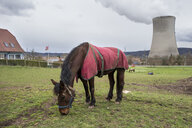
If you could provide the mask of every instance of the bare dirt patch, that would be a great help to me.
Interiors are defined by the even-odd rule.
[[[192,95],[192,77],[188,77],[190,78],[179,80],[175,83],[170,85],[155,86],[156,88],[161,89],[167,90],[172,92],[179,93],[187,94]]]
[[[43,103],[39,106],[35,106],[23,112],[16,117],[16,118],[1,122],[0,123],[0,127],[5,127],[13,125],[19,125],[23,127],[27,127],[29,122],[33,121],[35,117],[32,117],[31,115],[39,111],[42,111],[43,112],[42,117],[44,119],[48,118],[49,115],[53,114],[53,113],[49,111],[49,108],[54,105],[55,105],[56,101],[56,98],[53,98],[49,100],[48,101]]]
[[[139,84],[135,83],[127,84],[128,85],[141,86],[146,87],[150,90],[152,91],[153,90],[164,90],[175,93],[180,94],[185,94],[192,95],[192,77],[190,77],[186,79],[179,80],[175,83],[164,85],[153,85]],[[135,90],[139,90],[141,89],[137,89]]]

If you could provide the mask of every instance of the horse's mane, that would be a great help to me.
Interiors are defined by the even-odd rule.
[[[64,84],[69,85],[70,85],[71,76],[72,74],[70,69],[71,65],[70,61],[73,56],[76,55],[76,51],[79,50],[77,49],[83,45],[87,44],[87,42],[86,42],[84,43],[83,43],[72,49],[71,51],[67,56],[63,63],[60,77],[61,81],[63,81]]]

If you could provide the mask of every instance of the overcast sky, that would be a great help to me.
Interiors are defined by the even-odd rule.
[[[89,42],[98,46],[108,46],[117,47],[123,50],[129,51],[148,50],[150,49],[152,40],[152,18],[157,16],[172,15],[176,17],[176,30],[177,47],[187,47],[192,48],[192,0],[0,0],[0,28],[8,29],[17,39],[22,47],[26,51],[30,51],[33,49],[38,52],[45,52],[45,47],[49,45],[49,52],[69,52],[74,47],[83,42]]]

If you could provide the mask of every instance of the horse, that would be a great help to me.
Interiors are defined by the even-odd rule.
[[[120,50],[116,48],[108,47],[97,47],[87,42],[85,42],[76,47],[69,53],[64,61],[62,66],[60,78],[60,82],[56,82],[52,78],[51,81],[54,86],[53,91],[56,96],[58,96],[58,105],[59,111],[61,115],[66,115],[68,114],[74,100],[75,94],[75,90],[73,87],[75,78],[80,79],[83,84],[85,92],[86,99],[85,102],[89,104],[89,108],[94,108],[96,102],[94,92],[94,77],[96,76],[101,77],[104,75],[108,75],[110,86],[108,94],[106,98],[106,100],[110,101],[112,99],[113,95],[113,91],[115,82],[114,77],[114,73],[117,69],[117,75],[116,92],[117,94],[116,103],[120,103],[122,100],[122,92],[124,85],[124,76],[125,70],[129,69],[128,68],[128,64],[127,59],[124,53]],[[90,95],[91,92],[91,97]]]

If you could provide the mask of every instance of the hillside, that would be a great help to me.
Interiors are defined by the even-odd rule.
[[[137,51],[129,52],[124,52],[125,54],[130,56],[141,57],[148,56],[149,54],[149,50],[145,50],[141,51]],[[192,54],[192,48],[178,48],[179,54],[181,55],[185,55],[189,53]],[[61,56],[59,57],[65,56],[69,53],[49,53],[49,56],[52,57],[56,57]],[[44,57],[48,55],[48,53],[42,53],[34,52],[36,53],[32,53],[36,55],[34,56],[40,56]],[[27,54],[32,54],[28,52]]]
[[[126,55],[136,56],[137,57],[148,56],[149,54],[149,50],[144,50],[146,51],[139,51],[129,52],[125,52]],[[192,48],[178,48],[179,54],[181,55],[185,55],[189,53],[192,54]]]

